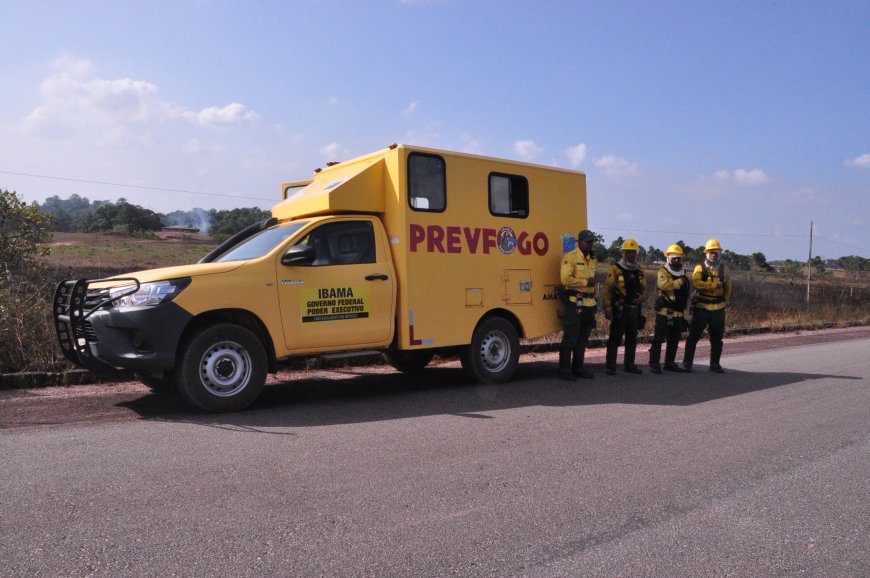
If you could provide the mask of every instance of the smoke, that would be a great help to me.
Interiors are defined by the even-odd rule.
[[[166,216],[167,225],[176,226],[182,226],[196,228],[202,234],[208,235],[213,225],[213,220],[206,210],[199,208],[195,208],[189,211],[174,211]]]

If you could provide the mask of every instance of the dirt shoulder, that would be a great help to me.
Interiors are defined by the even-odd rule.
[[[157,394],[137,381],[122,381],[112,383],[20,389],[0,390],[0,430],[27,427],[103,421],[121,421],[143,419],[190,419],[200,415],[185,404],[177,393],[170,391]],[[870,326],[739,336],[726,339],[723,365],[728,366],[728,355],[804,345],[870,338]],[[278,386],[282,389],[296,385],[303,387],[317,387],[320,382],[334,383],[338,380],[381,374],[396,374],[395,370],[385,364],[353,367],[298,371],[283,370],[269,377],[267,386]],[[540,351],[523,354],[521,363],[552,364],[554,372],[558,354],[554,351]],[[587,351],[587,361],[594,373],[601,373],[605,355],[604,348],[593,348]],[[709,350],[709,342],[705,340],[699,343],[698,352],[699,365],[704,364]],[[433,366],[447,369],[460,367],[457,359],[434,362]],[[638,359],[644,362],[646,346],[640,344]]]

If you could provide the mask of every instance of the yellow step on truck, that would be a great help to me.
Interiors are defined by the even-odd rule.
[[[476,381],[495,383],[510,380],[518,366],[520,338],[535,338],[560,331],[558,288],[561,255],[572,248],[577,231],[586,227],[586,175],[576,171],[406,145],[392,145],[385,149],[316,171],[311,181],[286,183],[271,218],[239,232],[193,265],[141,271],[107,279],[63,281],[53,299],[55,324],[61,348],[70,361],[90,369],[131,369],[147,386],[177,386],[186,400],[205,411],[232,411],[246,407],[259,396],[268,374],[289,358],[378,350],[399,371],[421,371],[436,354],[459,354],[464,370]]]

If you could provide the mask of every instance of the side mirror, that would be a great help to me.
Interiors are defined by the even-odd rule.
[[[301,244],[292,246],[281,258],[281,263],[284,265],[309,265],[317,258],[315,247],[308,245]]]

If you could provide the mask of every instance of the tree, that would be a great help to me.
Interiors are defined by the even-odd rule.
[[[751,269],[751,258],[748,256],[732,252],[725,250],[727,251],[723,251],[723,259],[733,270],[745,270],[747,271]]]
[[[859,256],[851,255],[847,256],[841,257],[836,261],[838,265],[844,269],[851,271],[865,271],[870,270],[870,259]]]
[[[39,209],[45,213],[51,214],[53,219],[53,230],[67,232],[78,231],[82,231],[82,221],[99,207],[99,201],[93,204],[87,199],[76,194],[72,194],[68,199],[61,199],[57,196],[48,197],[42,204]]]
[[[624,240],[622,236],[618,236],[610,245],[606,250],[607,260],[609,261],[616,262],[620,260],[622,255],[621,250]]]
[[[651,245],[646,250],[647,255],[648,263],[657,262],[663,262],[665,259],[663,251]]]
[[[767,263],[766,256],[760,252],[756,252],[751,255],[750,259],[753,267],[763,271],[771,271],[772,267]]]
[[[150,210],[136,205],[132,205],[122,198],[115,204],[107,204],[99,207],[94,213],[87,216],[82,223],[83,229],[87,232],[99,232],[114,231],[125,232],[133,234],[146,231],[158,231],[162,229],[162,223],[160,215]]]
[[[211,234],[231,235],[256,222],[261,221],[270,217],[271,213],[258,208],[239,208],[230,210],[212,210],[208,213],[212,220],[213,224]]]
[[[802,269],[801,263],[794,261],[790,259],[786,259],[783,266],[783,271],[790,280],[791,283],[793,284],[796,278],[801,275]]]
[[[30,277],[33,269],[42,266],[36,258],[48,254],[49,250],[45,244],[51,240],[51,217],[40,212],[36,204],[28,205],[22,201],[14,191],[0,190],[0,280],[7,279],[12,275]]]

